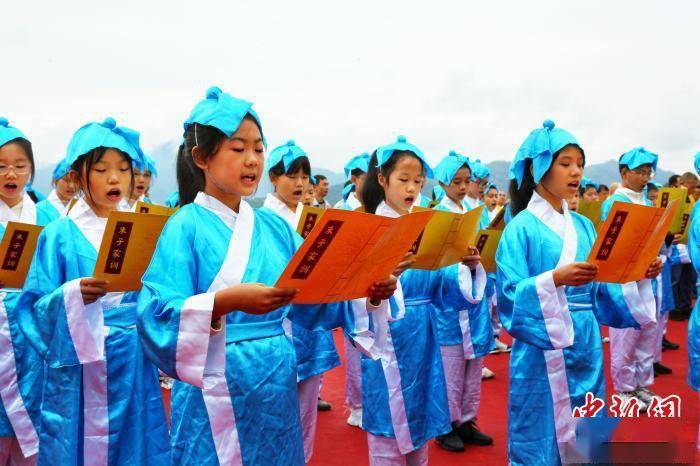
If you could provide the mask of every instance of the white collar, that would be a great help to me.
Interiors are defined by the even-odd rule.
[[[563,239],[565,233],[567,220],[566,217],[570,215],[566,201],[562,201],[563,214],[556,211],[551,204],[534,191],[531,199],[528,204],[527,209],[555,233]]]
[[[619,192],[629,198],[633,202],[631,203],[642,205],[646,205],[645,197],[643,192],[636,192],[630,189],[623,186],[617,187],[616,193]]]
[[[469,208],[469,210],[471,210],[481,205],[482,201],[478,199],[474,198],[472,198],[468,195],[466,195],[464,199],[464,201]]]
[[[54,206],[61,216],[65,216],[67,208],[70,203],[70,201],[67,203],[65,205],[58,195],[56,189],[54,189],[48,194],[47,200]]]
[[[233,231],[238,216],[238,213],[214,197],[200,191],[195,198],[193,202],[209,210],[215,214]],[[241,205],[245,203],[248,204],[241,198]]]
[[[383,201],[377,206],[375,214],[387,217],[394,218],[400,217],[400,214],[392,208],[384,201]]]
[[[101,242],[103,237],[107,222],[107,218],[98,217],[86,201],[84,196],[81,196],[67,215],[74,223],[93,246],[95,251],[99,251]]]
[[[355,192],[351,192],[348,197],[345,203],[349,206],[351,210],[355,210],[361,207],[362,207],[362,205],[356,195]]]
[[[4,202],[0,200],[0,224],[6,227],[9,221],[31,224],[36,224],[37,220],[36,209],[36,205],[26,192],[23,193],[22,204],[22,209],[19,216]]]
[[[293,211],[273,193],[268,193],[264,202],[263,206],[270,209],[287,221],[288,224],[294,229],[296,229],[303,207],[302,202],[298,203],[296,211]]]
[[[456,203],[445,194],[445,195],[439,204],[445,207],[451,212],[456,213],[466,213],[468,210],[463,203],[461,205]]]

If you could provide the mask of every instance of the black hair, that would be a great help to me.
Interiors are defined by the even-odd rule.
[[[668,186],[672,186],[679,182],[680,180],[680,175],[676,174],[669,176],[667,187]]]
[[[293,175],[301,170],[305,175],[310,176],[311,170],[309,159],[305,156],[301,156],[294,160],[290,166],[288,170],[285,171],[283,161],[281,161],[269,169],[268,173],[271,178],[277,178],[283,175]]]
[[[604,184],[600,184],[597,191],[598,191],[599,194],[603,189],[609,191],[609,187],[608,186]]]
[[[655,183],[650,182],[645,186],[647,187],[647,191],[652,190],[656,190],[657,192],[659,188],[654,184]]]
[[[366,173],[366,172],[359,168],[355,168],[351,170],[350,175],[353,176],[358,177]]]
[[[33,182],[35,174],[35,165],[33,151],[32,146],[30,141],[22,137],[21,137],[10,140],[1,146],[2,147],[12,143],[16,144],[22,148],[30,162],[30,176],[29,180],[27,184],[31,184]]]
[[[227,138],[223,132],[212,126],[193,123],[186,130],[184,136],[184,143],[178,149],[176,168],[179,196],[179,207],[193,202],[198,192],[205,190],[205,178],[203,170],[194,163],[192,152],[195,147],[199,147],[201,160],[206,161],[217,153],[222,144]],[[249,114],[243,118],[253,121],[262,133],[262,129],[257,120]]]
[[[129,167],[131,178],[129,192],[123,194],[126,198],[130,198],[133,192],[134,184],[133,162],[130,156],[126,153],[118,149],[100,146],[91,150],[85,154],[79,156],[71,166],[71,170],[76,172],[79,184],[84,184],[87,190],[86,194],[92,199],[93,199],[90,189],[90,173],[93,166],[100,161],[108,149],[112,149],[116,151],[129,162]],[[83,167],[85,167],[85,179],[83,179]]]
[[[389,177],[394,170],[398,161],[405,157],[414,157],[420,161],[420,158],[411,151],[394,151],[390,158],[380,167],[377,167],[377,155],[374,151],[369,162],[369,169],[361,191],[359,197],[367,213],[376,213],[376,210],[380,203],[385,200],[385,195],[384,190],[379,183],[378,176],[381,173],[388,183]]]
[[[321,182],[319,181],[327,180],[327,178],[325,175],[317,174],[312,177],[315,179],[315,183],[313,183],[317,185]]]
[[[524,169],[522,182],[519,188],[516,179],[510,181],[509,189],[511,214],[514,217],[523,210],[526,209],[528,204],[531,199],[536,186],[531,170],[532,166],[532,159],[526,159]],[[582,148],[576,144],[567,144],[558,151],[553,154],[550,167],[545,173],[542,178],[546,176],[561,152],[568,147],[573,147],[579,150],[583,157],[583,161],[585,166],[585,154]]]

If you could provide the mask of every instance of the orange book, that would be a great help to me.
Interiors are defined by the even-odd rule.
[[[403,259],[432,216],[434,211],[413,213],[396,218],[391,218],[352,211],[331,209],[326,212],[290,261],[275,286],[281,288],[288,287],[300,289],[293,303],[310,304],[343,301],[367,296],[367,291],[373,283],[388,277]]]
[[[142,286],[141,279],[149,264],[162,230],[169,217],[165,215],[146,214],[118,211],[112,211],[109,215],[94,271],[93,276],[107,281],[107,292],[120,292],[140,290]]]
[[[645,206],[616,201],[602,226],[595,242],[588,257],[587,262],[598,265],[599,269],[595,281],[614,283],[624,283],[636,281],[643,279],[649,266],[658,255],[672,221],[679,208],[679,202],[675,199],[665,208]]]
[[[147,213],[159,215],[164,215],[169,216],[173,214],[177,209],[145,202],[139,200],[136,205],[135,212],[140,213]]]
[[[314,227],[327,210],[333,210],[331,209],[324,209],[313,206],[305,205],[302,210],[296,230],[304,239],[310,234]]]
[[[476,247],[479,251],[481,259],[481,263],[487,273],[495,273],[497,266],[495,257],[499,242],[503,232],[502,230],[489,229],[479,230],[476,236]]]
[[[480,206],[463,214],[439,210],[433,210],[434,214],[423,231],[419,236],[410,251],[415,255],[415,262],[411,267],[417,269],[434,270],[460,262],[461,258],[469,254],[469,247],[475,245],[475,239],[484,206]],[[414,207],[413,212],[431,211],[431,209],[419,207]]]
[[[43,228],[40,226],[15,222],[8,222],[5,232],[0,243],[0,257],[2,261],[0,265],[0,281],[5,288],[13,288],[22,289],[36,248],[38,237]]]

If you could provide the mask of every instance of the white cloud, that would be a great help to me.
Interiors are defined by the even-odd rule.
[[[700,149],[700,92],[698,88],[700,31],[696,26],[700,5],[692,0],[619,2],[592,1],[397,2],[358,0],[351,2],[211,2],[135,1],[109,2],[13,2],[3,7],[3,62],[0,74],[0,112],[31,136],[41,165],[60,158],[73,130],[86,122],[110,116],[141,131],[147,149],[180,136],[181,121],[211,83],[255,102],[272,145],[293,138],[313,155],[315,164],[338,170],[349,156],[390,141],[401,132],[423,147],[435,162],[452,147],[488,160],[509,159],[527,133],[549,116],[581,140],[591,162],[605,161],[638,144],[661,153],[661,165],[679,171],[690,168],[693,154]]]

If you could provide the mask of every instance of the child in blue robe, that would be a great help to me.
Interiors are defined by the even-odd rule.
[[[443,369],[433,307],[456,314],[473,305],[475,295],[472,271],[479,263],[478,253],[463,258],[463,263],[434,271],[408,269],[400,275],[400,291],[392,299],[391,313],[383,317],[373,314],[377,327],[387,327],[390,335],[379,348],[380,359],[375,361],[363,355],[362,364],[363,429],[367,431],[371,465],[381,466],[398,464],[417,465],[427,464],[428,458],[427,440],[452,431]],[[390,217],[396,217],[409,213],[426,176],[432,176],[432,171],[425,161],[422,151],[399,136],[398,142],[378,148],[369,163],[369,170],[360,196],[367,212]]]
[[[620,328],[639,327],[654,317],[648,314],[640,323],[618,294],[611,294],[611,288],[593,282],[598,267],[584,262],[597,236],[592,223],[582,216],[568,210],[566,201],[578,190],[583,171],[584,153],[574,136],[547,120],[541,129],[534,130],[521,146],[510,168],[512,217],[504,230],[497,252],[497,293],[501,322],[514,339],[510,363],[510,380],[508,410],[508,454],[511,465],[556,465],[572,462],[587,462],[577,454],[576,443],[577,432],[573,409],[584,405],[586,392],[605,400],[603,356],[599,324]],[[648,269],[647,276],[653,278],[661,271],[660,261],[655,261]]]
[[[17,325],[17,303],[20,290],[5,288],[0,282],[0,372],[0,466],[13,465],[34,465],[39,444],[38,429],[38,413],[41,401],[42,362]],[[51,217],[37,207],[25,190],[34,174],[34,157],[31,143],[20,130],[10,125],[6,118],[0,116],[0,238],[5,232],[9,221],[43,226],[51,221]]]
[[[657,345],[659,312],[657,300],[658,291],[663,289],[655,281],[645,279],[635,283],[626,283],[621,286],[622,296],[633,312],[648,312],[654,316],[640,328],[610,329],[611,374],[615,391],[624,399],[636,398],[641,406],[641,411],[645,411],[655,394],[647,388],[654,383],[654,358]],[[658,156],[642,148],[636,148],[622,155],[619,161],[619,167],[622,184],[603,204],[601,210],[601,219],[606,220],[614,202],[624,202],[650,206],[654,204],[644,195],[644,189],[657,165]]]
[[[77,195],[77,187],[69,173],[69,168],[64,158],[56,166],[52,175],[52,182],[53,188],[46,199],[37,203],[37,209],[44,211],[52,220],[54,220],[66,214],[70,205],[70,201]]]
[[[293,338],[297,359],[297,373],[301,423],[304,446],[305,460],[308,463],[312,457],[323,373],[339,365],[340,360],[333,341],[332,332],[309,331],[285,318],[284,324],[287,335]],[[304,151],[291,140],[284,145],[273,149],[267,159],[268,174],[275,189],[274,193],[268,193],[263,206],[273,211],[285,220],[293,230],[296,230],[303,207],[300,200],[308,187],[311,169],[308,157]]]
[[[136,329],[136,292],[106,293],[104,280],[91,278],[109,214],[128,197],[133,186],[132,160],[140,158],[139,133],[117,125],[113,118],[106,118],[103,123],[90,123],[77,130],[68,146],[66,160],[83,195],[68,215],[52,222],[41,232],[33,262],[18,304],[20,328],[44,360],[43,398],[41,408],[39,464],[147,465],[165,465],[169,463],[169,436],[156,367],[145,358]]]
[[[479,431],[475,423],[481,396],[483,358],[492,350],[493,338],[487,300],[484,297],[488,277],[480,264],[475,271],[475,286],[473,305],[456,313],[433,308],[441,354],[445,373],[448,400],[453,429],[449,434],[438,437],[437,442],[439,446],[450,451],[460,451],[464,449],[465,444],[490,445],[493,441],[489,436]],[[448,156],[444,157],[435,168],[435,176],[446,195],[434,209],[463,214],[470,210],[465,201],[472,180],[471,161],[466,157],[451,150]]]
[[[286,221],[268,209],[253,209],[242,197],[253,195],[263,174],[265,146],[260,121],[251,104],[212,87],[193,110],[185,124],[185,149],[178,154],[178,171],[180,207],[165,226],[147,272],[142,279],[144,287],[139,297],[138,328],[148,356],[167,374],[176,379],[172,391],[172,464],[225,465],[303,465],[305,461],[299,413],[296,356],[293,343],[285,334],[282,321],[286,318],[310,331],[355,326],[354,315],[341,315],[338,305],[289,305],[297,290],[273,287],[302,241]],[[369,309],[386,307],[388,299],[396,288],[396,279],[388,279],[370,288],[363,320],[367,322]]]

